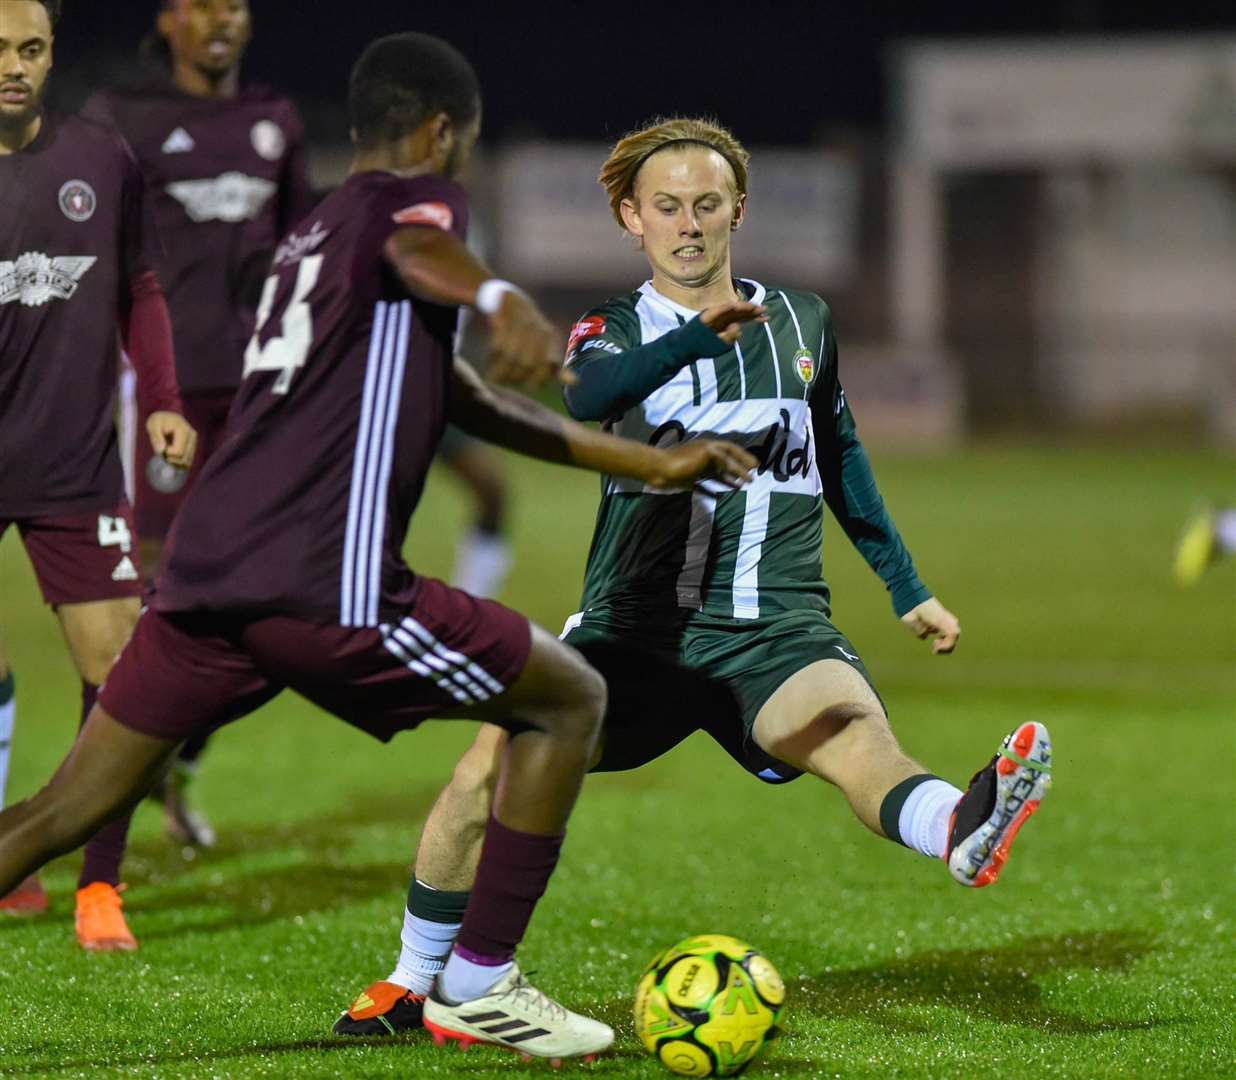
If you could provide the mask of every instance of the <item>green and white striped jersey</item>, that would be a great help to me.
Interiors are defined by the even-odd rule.
[[[822,565],[822,469],[837,468],[837,463],[818,459],[831,448],[817,446],[817,433],[842,428],[853,434],[853,423],[840,386],[829,308],[817,295],[742,281],[738,284],[750,301],[767,305],[768,323],[747,325],[735,347],[718,357],[694,359],[641,402],[608,422],[615,434],[665,447],[700,435],[726,438],[751,450],[762,462],[754,481],[740,492],[707,482],[690,491],[659,492],[626,478],[606,477],[587,567],[583,603],[584,609],[604,608],[622,623],[662,616],[674,608],[747,621],[793,609],[828,610],[829,596]],[[576,326],[568,351],[569,364],[622,363],[619,353],[654,341],[699,315],[659,294],[650,282],[589,312]]]

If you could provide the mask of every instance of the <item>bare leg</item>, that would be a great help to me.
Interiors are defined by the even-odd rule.
[[[82,708],[81,721],[84,725],[94,706],[98,686],[104,681],[115,659],[129,639],[139,616],[139,603],[136,598],[88,603],[61,605],[57,611],[69,649],[82,680]],[[122,815],[104,826],[86,845],[78,886],[81,890],[98,882],[116,887],[121,883],[121,869],[127,844],[131,816]]]
[[[770,755],[838,786],[861,822],[878,835],[886,835],[880,823],[880,809],[885,796],[902,781],[928,771],[903,753],[892,732],[879,700],[865,680],[852,667],[838,660],[819,660],[788,679],[763,706],[752,729],[756,743]]]
[[[407,1006],[403,991],[425,994],[444,965],[465,919],[472,921],[470,956],[487,955],[501,963],[511,956],[556,860],[559,837],[585,768],[595,760],[598,729],[605,702],[604,683],[575,651],[533,626],[533,656],[516,686],[490,705],[479,718],[537,726],[513,736],[491,723],[482,727],[429,814],[421,836],[404,925],[400,960],[390,978],[373,984],[335,1026],[336,1033],[355,1035],[383,1034],[420,1025],[420,1008]],[[557,756],[549,771],[567,779],[551,784],[535,780],[536,772]],[[506,804],[494,813],[495,791],[501,786]],[[498,977],[497,973],[464,997],[478,995]]]
[[[425,822],[416,856],[415,877],[438,891],[468,891],[473,883],[508,737],[502,729],[488,724],[481,727],[476,739],[457,764],[451,780],[438,797]]]
[[[459,543],[452,580],[456,586],[474,595],[492,597],[501,592],[511,563],[511,549],[505,537],[507,494],[507,486],[499,458],[492,449],[478,442],[468,440],[442,455],[441,460],[472,495],[475,505],[473,525]]]
[[[499,698],[467,712],[471,717],[516,727],[501,755],[493,812],[487,824],[471,892],[453,951],[440,977],[445,995],[457,1002],[480,998],[508,974],[516,948],[557,863],[566,824],[597,743],[606,700],[605,681],[576,652],[539,627],[532,626],[531,655],[517,683]]]
[[[506,517],[507,485],[497,456],[492,449],[480,443],[470,442],[445,458],[443,462],[472,493],[476,506],[475,528],[490,534],[499,534],[504,528]]]
[[[57,610],[63,633],[73,662],[83,682],[97,687],[103,682],[115,659],[129,639],[140,613],[140,602],[134,598],[60,605]]]
[[[390,976],[371,985],[335,1026],[336,1033],[362,1036],[420,1027],[421,1009],[407,1000],[406,992],[424,996],[444,967],[459,932],[473,888],[492,811],[493,795],[508,740],[505,730],[486,723],[458,763],[450,781],[438,797],[425,822],[417,852],[415,873],[409,887],[403,920],[400,957]]]
[[[503,753],[494,798],[494,818],[507,828],[538,835],[556,835],[563,831],[596,747],[606,699],[605,681],[580,655],[540,627],[532,625],[532,654],[517,684],[500,697],[480,708],[472,707],[467,714],[475,719],[528,725],[509,739]]]
[[[52,859],[77,848],[105,824],[128,813],[160,775],[177,744],[140,734],[121,725],[96,705],[72,750],[51,780],[37,795],[0,813],[0,896],[7,892],[27,876]]]

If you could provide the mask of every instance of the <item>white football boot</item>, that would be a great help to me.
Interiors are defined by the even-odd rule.
[[[488,1043],[516,1051],[529,1057],[544,1058],[559,1066],[564,1059],[581,1057],[590,1061],[613,1044],[614,1034],[609,1026],[568,1010],[531,984],[515,965],[486,995],[456,1004],[444,998],[436,982],[424,1004],[423,1022],[439,1046],[454,1041],[464,1050],[476,1043]]]
[[[1019,830],[1036,810],[1051,784],[1051,740],[1046,728],[1042,723],[1026,722],[1008,736],[991,762],[973,777],[967,790],[957,804],[950,820],[947,861],[952,876],[964,886],[981,887],[995,882],[1008,858],[1011,846]]]

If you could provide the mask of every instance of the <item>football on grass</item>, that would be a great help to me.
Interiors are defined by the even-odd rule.
[[[704,935],[689,938],[662,952],[646,968],[637,991],[635,1006],[635,1029],[645,1048],[675,1074],[694,1077],[735,1076],[744,1070],[776,1035],[785,997],[784,983],[770,960],[744,942],[726,935]]]

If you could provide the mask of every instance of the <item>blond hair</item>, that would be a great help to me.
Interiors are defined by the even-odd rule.
[[[654,154],[665,149],[700,145],[714,150],[728,162],[733,172],[736,198],[747,193],[749,153],[728,129],[710,118],[656,118],[643,127],[624,136],[613,148],[598,177],[598,181],[607,191],[613,215],[621,227],[626,227],[621,214],[621,203],[633,196],[637,177],[642,165]]]

